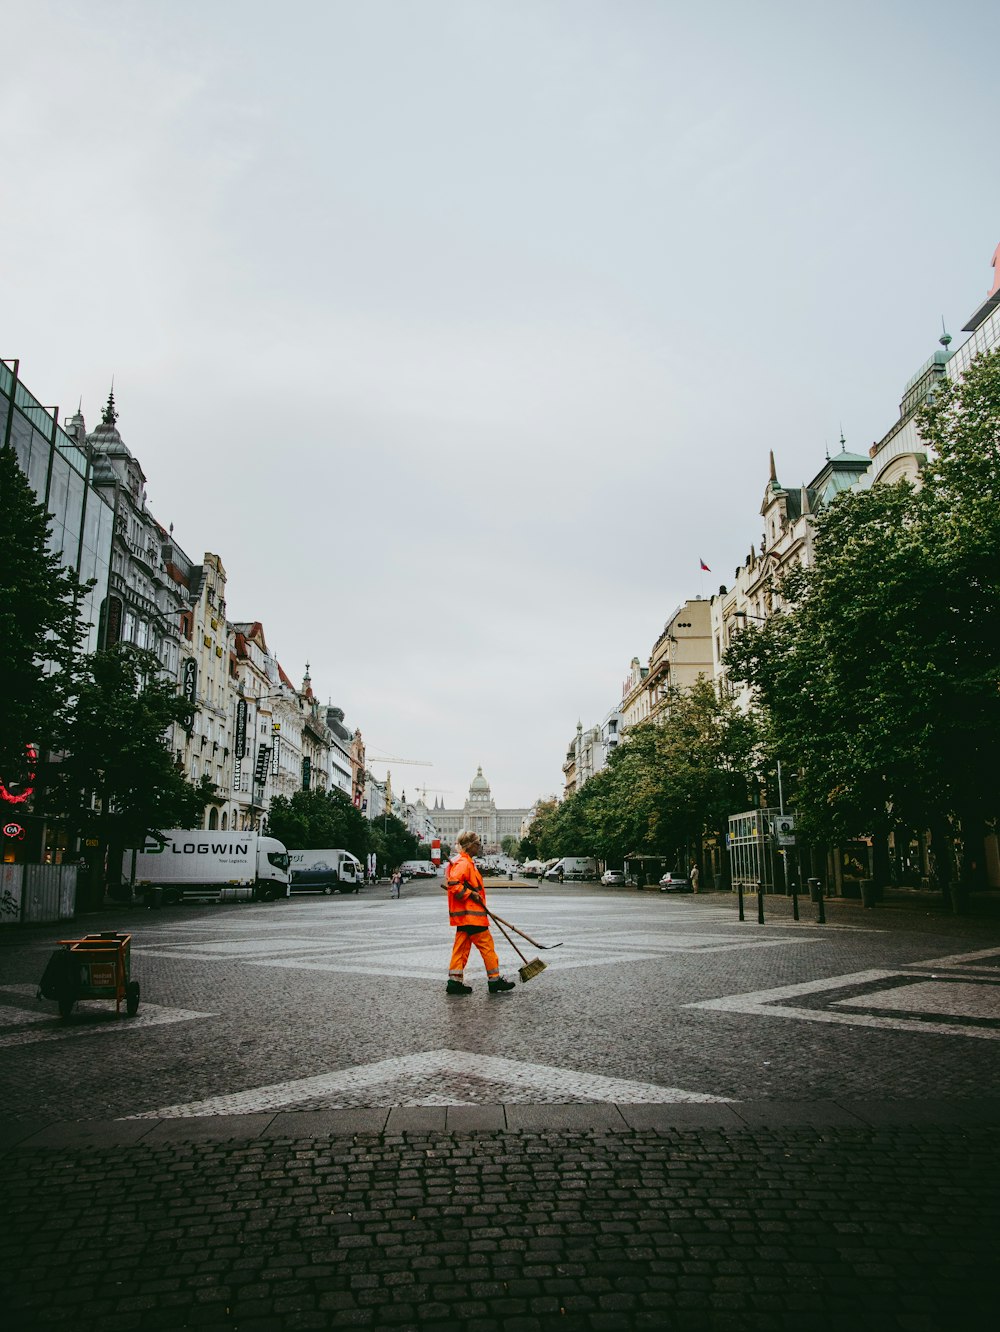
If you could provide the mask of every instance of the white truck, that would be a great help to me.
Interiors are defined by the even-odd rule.
[[[330,849],[306,850],[290,849],[288,853],[291,879],[290,892],[320,892],[324,894],[358,892],[364,877],[363,865],[354,855],[344,849]]]
[[[176,902],[184,899],[245,900],[271,900],[289,896],[289,859],[285,846],[275,839],[258,833],[196,829],[173,829],[149,836],[136,856],[135,885],[154,901]],[[130,852],[125,855],[126,878],[130,869]]]
[[[544,872],[544,879],[551,881],[596,881],[598,877],[596,859],[589,857],[563,857]]]

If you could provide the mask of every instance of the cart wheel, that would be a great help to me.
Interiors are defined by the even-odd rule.
[[[60,1016],[63,1020],[68,1020],[75,1004],[75,999],[70,996],[61,996],[58,1000],[58,1005]]]
[[[126,1007],[127,1015],[131,1017],[135,1015],[139,1007],[140,991],[140,987],[138,981],[130,981],[126,987]]]

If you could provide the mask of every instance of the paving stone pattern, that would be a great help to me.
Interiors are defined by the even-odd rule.
[[[207,1332],[276,1332],[315,1328],[530,1332],[552,1329],[718,1329],[972,1331],[996,1326],[998,1135],[993,1127],[898,1126],[877,1129],[793,1127],[727,1132],[716,1130],[362,1134],[340,1137],[171,1142],[54,1150],[15,1146],[4,1157],[2,1196],[5,1223],[3,1304],[10,1329],[139,1332],[194,1328]]]

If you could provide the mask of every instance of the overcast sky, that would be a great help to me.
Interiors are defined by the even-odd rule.
[[[670,0],[164,0],[0,0],[3,33],[0,354],[19,358],[27,387],[96,427],[113,376],[121,435],[146,471],[150,509],[195,560],[211,549],[227,567],[229,616],[263,623],[269,645],[296,682],[309,661],[316,694],[341,706],[375,751],[433,764],[394,767],[394,788],[460,803],[480,763],[502,807],[559,791],[567,742],[615,706],[633,654],[645,661],[670,612],[688,596],[712,595],[758,541],[770,449],[785,485],[811,480],[844,431],[849,449],[862,453],[893,424],[905,380],[936,350],[942,316],[954,336],[988,292],[1000,229],[997,66],[1000,8],[993,0],[681,3]]]

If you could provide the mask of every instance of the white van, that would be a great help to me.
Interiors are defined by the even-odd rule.
[[[320,892],[324,894],[359,892],[364,875],[361,863],[352,853],[342,849],[322,849],[306,850],[290,849],[288,853],[291,879],[290,888],[291,893],[306,892]]]
[[[552,881],[596,881],[598,877],[596,859],[589,857],[564,857],[559,860],[545,872],[544,879]]]

